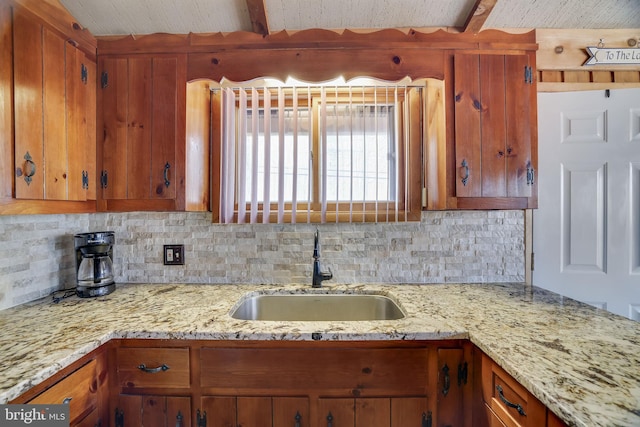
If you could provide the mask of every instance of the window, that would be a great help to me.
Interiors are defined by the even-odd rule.
[[[420,148],[422,137],[422,87],[369,82],[364,85],[333,85],[303,86],[271,85],[261,82],[248,85],[224,85],[213,93],[213,119],[220,129],[213,144],[220,160],[218,187],[220,191],[219,204],[214,207],[214,220],[224,223],[364,222],[379,221],[389,222],[415,220],[419,219],[421,187]]]

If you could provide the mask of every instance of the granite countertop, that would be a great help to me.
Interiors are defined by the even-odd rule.
[[[321,332],[323,340],[402,340],[469,339],[570,425],[585,426],[640,426],[640,324],[538,288],[516,283],[472,285],[329,285],[317,290],[307,285],[119,285],[113,294],[93,299],[68,298],[54,305],[50,297],[0,312],[0,403],[7,402],[109,340],[116,338],[247,340],[310,340],[313,333]],[[231,318],[229,312],[247,292],[276,292],[287,293],[314,292],[369,292],[387,295],[395,299],[407,314],[407,318],[391,321],[321,322],[282,322],[244,321]]]

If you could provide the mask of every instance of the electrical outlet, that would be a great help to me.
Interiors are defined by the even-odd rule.
[[[184,245],[164,245],[164,265],[184,265]]]

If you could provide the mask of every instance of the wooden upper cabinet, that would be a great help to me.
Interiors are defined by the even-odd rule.
[[[99,144],[99,155],[101,162],[101,181],[100,190],[103,201],[102,208],[108,210],[184,210],[185,179],[186,55],[141,55],[117,57],[102,57],[99,62],[101,84],[99,99],[103,137]]]
[[[533,79],[533,56],[529,54],[454,54],[454,89],[455,151],[456,167],[454,171],[455,181],[455,194],[458,208],[534,208],[536,203],[537,138],[536,133],[536,94]]]
[[[61,35],[27,14],[17,11],[13,14],[13,43],[14,109],[15,197],[19,199],[84,201],[96,197],[88,190],[95,185],[95,156],[89,155],[95,143],[95,109],[90,105],[95,86],[87,70],[95,68],[82,52]]]

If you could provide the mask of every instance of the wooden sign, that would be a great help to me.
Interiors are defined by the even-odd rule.
[[[611,48],[591,47],[587,47],[587,52],[591,57],[582,65],[608,65],[613,64],[636,65],[640,65],[640,48]]]

